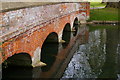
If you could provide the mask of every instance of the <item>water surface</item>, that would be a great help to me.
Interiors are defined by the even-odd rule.
[[[78,50],[76,51],[64,73],[62,77],[63,78],[80,78],[78,79],[87,78],[106,78],[110,79],[112,78],[116,79],[120,79],[120,26],[106,25],[89,25],[89,38],[87,43],[80,45],[79,46]]]

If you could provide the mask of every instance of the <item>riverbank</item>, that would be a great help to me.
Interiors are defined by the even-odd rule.
[[[115,25],[120,24],[120,21],[98,21],[94,20],[86,23],[89,24],[111,24]]]

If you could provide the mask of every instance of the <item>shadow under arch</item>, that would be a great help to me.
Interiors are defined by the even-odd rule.
[[[20,78],[23,79],[27,78],[32,79],[32,70],[33,68],[31,64],[32,64],[31,56],[27,53],[21,52],[23,53],[19,53],[14,55],[10,57],[6,60],[3,62],[2,67],[2,79],[5,80],[12,79],[16,79]]]
[[[66,48],[70,41],[71,35],[71,27],[70,23],[67,23],[64,28],[62,34],[62,40],[66,41],[64,42],[66,43],[62,43],[64,49],[65,48]]]
[[[41,50],[41,60],[39,60],[47,64],[47,66],[41,67],[42,71],[43,72],[47,72],[52,66],[56,59],[56,56],[58,52],[58,37],[57,33],[53,32],[49,34],[43,44]]]
[[[78,23],[78,19],[77,16],[74,20],[73,27],[74,28],[72,28],[74,32],[73,31],[73,36],[76,36],[78,31],[78,25],[79,27]]]
[[[23,67],[28,66],[32,66],[31,63],[32,65],[32,60],[30,55],[28,53],[22,52],[21,53],[15,54],[7,59],[7,60],[4,61],[2,65],[4,66],[2,67],[9,66],[25,66]]]

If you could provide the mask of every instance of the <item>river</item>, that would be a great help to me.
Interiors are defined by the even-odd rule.
[[[120,78],[120,26],[106,25],[91,25],[93,26],[89,26],[89,38],[87,43],[80,45],[79,46],[78,50],[76,51],[66,69],[62,77],[63,78],[93,78],[97,79],[100,78],[114,79],[119,80]]]

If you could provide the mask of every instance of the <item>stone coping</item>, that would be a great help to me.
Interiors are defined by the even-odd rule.
[[[33,7],[45,5],[49,5],[61,3],[59,2],[0,2],[0,12],[5,12],[9,11],[14,10],[25,8]]]

